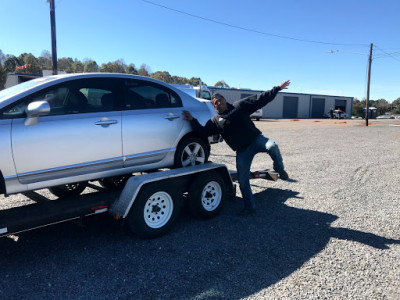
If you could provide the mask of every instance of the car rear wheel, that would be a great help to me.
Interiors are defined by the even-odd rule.
[[[76,196],[82,193],[85,188],[86,188],[87,184],[86,182],[81,182],[77,183],[74,183],[63,185],[51,187],[50,186],[49,190],[51,193],[59,198],[67,197],[72,196]]]
[[[118,176],[106,178],[101,179],[98,181],[101,186],[106,189],[114,190],[122,188],[130,177],[131,176],[125,175],[121,175],[123,176]]]
[[[208,161],[209,151],[207,146],[205,142],[199,137],[190,136],[183,139],[178,146],[175,155],[175,160],[174,167],[178,168],[191,166],[203,164]]]

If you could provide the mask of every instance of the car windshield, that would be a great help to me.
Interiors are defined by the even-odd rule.
[[[50,78],[48,77],[43,77],[45,78],[40,78],[24,82],[11,87],[0,91],[0,103],[11,96],[17,94],[33,87],[41,84],[46,81],[50,80]]]

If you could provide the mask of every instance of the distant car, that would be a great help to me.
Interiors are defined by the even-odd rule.
[[[381,115],[376,118],[378,119],[395,119],[395,116],[391,115]]]
[[[195,86],[187,84],[170,84],[170,85],[183,91],[190,95],[190,96],[204,99],[212,101],[212,92],[206,87],[208,86]]]
[[[345,119],[349,118],[348,114],[347,113],[342,111],[340,114],[340,118],[343,119],[341,118]],[[338,110],[334,110],[333,113],[333,118],[339,119],[339,114]],[[324,118],[330,118],[330,114],[329,112],[323,115]]]
[[[263,113],[262,109],[258,109],[258,110],[254,112],[254,113],[250,115],[250,117],[257,120],[258,121],[262,118],[263,114]]]
[[[192,132],[190,123],[183,119],[182,110],[187,109],[204,125],[215,112],[210,101],[201,101],[163,82],[145,77],[123,74],[89,73],[52,76],[31,80],[0,91],[0,193],[9,194],[44,188],[48,188],[57,196],[76,194],[82,192],[89,180],[99,180],[104,187],[112,187],[124,180],[124,176],[135,172],[203,164],[208,160],[210,146],[208,141]]]

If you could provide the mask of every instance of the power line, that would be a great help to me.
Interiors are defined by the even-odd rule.
[[[400,63],[400,60],[396,58],[393,54],[400,54],[400,49],[399,51],[391,52],[393,53],[388,53],[379,47],[377,45],[376,48],[377,48],[384,53],[386,54],[384,55],[380,55],[382,56],[375,57],[375,59],[389,56],[396,60],[397,61],[399,61]]]
[[[345,53],[355,54],[359,55],[368,56],[368,54],[366,53],[362,53],[349,51],[339,50],[332,50],[327,52],[331,54],[336,52]]]
[[[303,42],[322,44],[329,45],[352,46],[368,46],[368,44],[357,44],[339,43],[335,43],[320,41],[302,39],[286,36],[269,33],[240,26],[230,24],[212,19],[200,16],[183,11],[179,10],[146,0],[140,0],[143,2],[156,6],[172,11],[199,19],[210,22],[225,26],[242,30],[263,35],[286,39]]]

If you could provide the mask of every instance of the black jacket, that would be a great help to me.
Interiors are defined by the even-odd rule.
[[[273,100],[277,94],[282,89],[278,86],[270,90],[264,92],[258,96],[254,95],[235,102],[234,101],[233,105],[228,103],[228,110],[224,114],[216,113],[203,127],[195,118],[191,123],[194,130],[199,134],[205,137],[215,134],[221,134],[228,145],[235,151],[241,150],[246,148],[254,141],[257,136],[261,134],[260,130],[256,128],[250,117],[252,113],[261,108]]]

